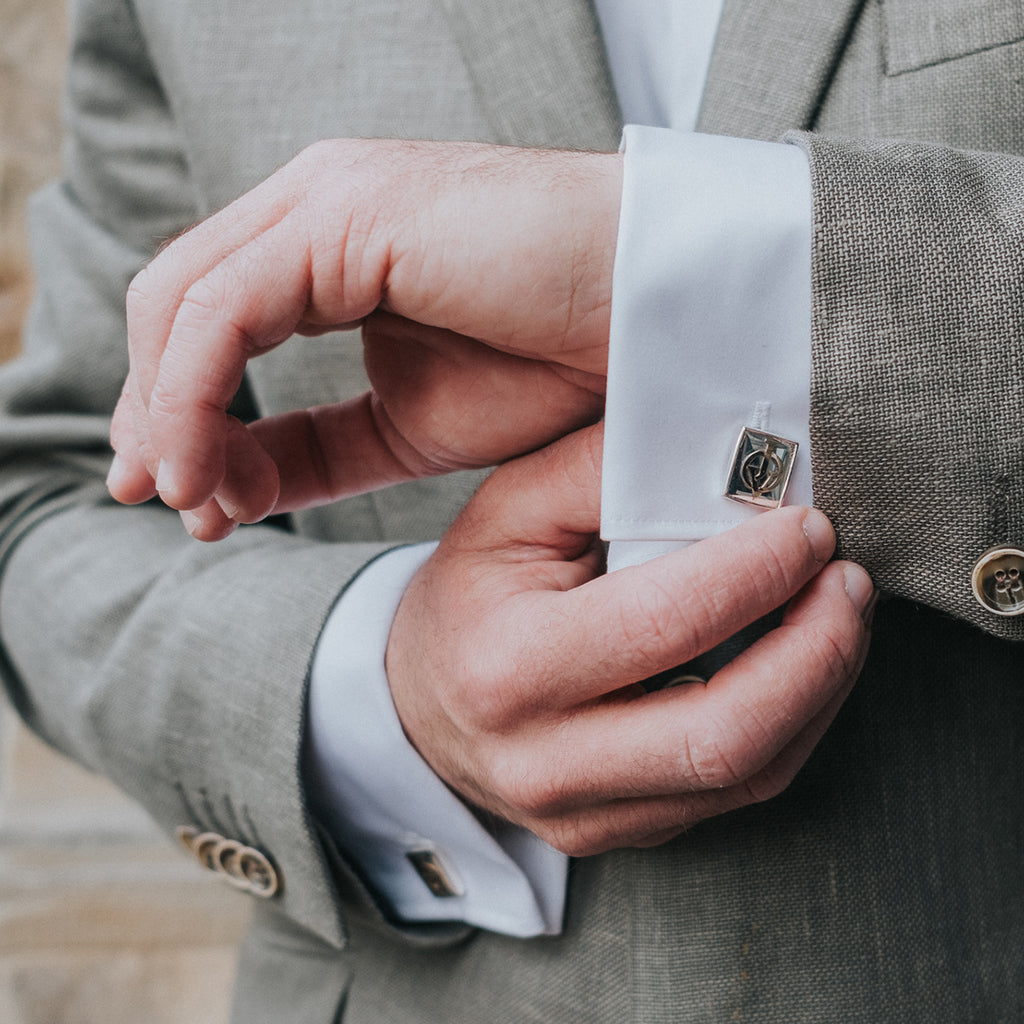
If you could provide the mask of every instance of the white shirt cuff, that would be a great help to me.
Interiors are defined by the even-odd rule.
[[[800,149],[785,145],[629,125],[624,133],[625,175],[614,275],[602,497],[602,537],[612,541],[657,542],[656,552],[669,542],[694,541],[727,529],[756,512],[724,496],[730,460],[741,428],[756,427],[800,444],[786,503],[811,504],[809,447],[811,199],[809,168]],[[637,559],[616,557],[613,543],[612,566]]]
[[[306,778],[314,808],[334,838],[397,917],[405,922],[455,920],[519,938],[558,933],[562,927],[568,859],[527,831],[509,824],[487,831],[469,809],[442,782],[406,739],[392,701],[383,665],[391,623],[407,584],[435,548],[431,543],[391,551],[366,567],[344,593],[325,625],[313,662],[309,700]],[[406,855],[426,849],[437,857],[459,892],[443,898],[433,895]]]

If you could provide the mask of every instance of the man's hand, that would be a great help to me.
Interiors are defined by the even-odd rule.
[[[827,563],[835,541],[828,519],[812,509],[788,508],[762,515],[720,536],[638,567],[601,576],[602,554],[597,539],[601,428],[595,426],[495,471],[406,590],[391,630],[387,653],[388,680],[406,733],[435,771],[468,802],[532,830],[552,845],[573,856],[665,841],[699,820],[772,796],[788,784],[824,732],[856,678],[867,647],[866,610],[873,592],[869,577],[853,563]],[[784,623],[708,680],[647,694],[640,681],[692,659],[789,599]]]
[[[169,245],[132,284],[127,301],[131,370],[113,421],[112,440],[118,456],[109,481],[113,496],[128,503],[150,499],[157,489],[166,502],[182,511],[194,535],[213,540],[238,523],[423,475],[492,464],[532,449],[599,417],[603,402],[612,271],[621,185],[621,162],[617,155],[527,151],[468,144],[337,140],[314,145],[247,195]],[[314,334],[364,321],[364,344],[373,393],[341,406],[297,411],[247,427],[225,416],[248,361],[297,333]]]

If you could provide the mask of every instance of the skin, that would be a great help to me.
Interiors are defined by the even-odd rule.
[[[409,586],[394,621],[386,653],[389,684],[406,734],[442,779],[472,805],[522,825],[571,855],[663,841],[701,819],[778,793],[802,765],[852,686],[865,654],[872,585],[864,571],[850,563],[828,563],[835,542],[828,520],[811,509],[786,509],[760,516],[729,533],[633,569],[605,574],[598,537],[601,430],[590,426],[603,411],[612,270],[621,183],[618,155],[523,151],[475,145],[342,140],[316,144],[244,197],[169,245],[131,285],[128,302],[131,369],[111,427],[116,457],[108,482],[114,498],[131,504],[160,494],[198,539],[218,540],[240,523],[433,473],[504,462],[473,499]],[[291,337],[360,323],[372,391],[346,404],[288,413],[245,426],[225,414],[248,362]],[[784,623],[708,681],[648,694],[641,681],[689,660],[788,600]]]
[[[200,540],[220,539],[238,522],[253,522],[270,513],[319,503],[423,475],[501,462],[596,420],[603,410],[612,268],[621,184],[621,160],[618,155],[535,152],[475,145],[342,140],[315,144],[257,188],[168,246],[132,283],[127,300],[131,370],[113,420],[112,441],[118,456],[108,481],[112,495],[126,504],[146,500],[157,491],[168,505],[188,513],[185,524]],[[362,322],[365,356],[374,391],[350,403],[294,413],[245,427],[225,414],[248,362],[294,334],[313,334]]]
[[[854,683],[867,649],[872,581],[853,563],[830,562],[835,538],[827,519],[813,509],[786,508],[757,517],[728,533],[637,567],[605,575],[595,532],[599,520],[600,428],[595,426],[495,471],[406,590],[392,626],[386,661],[393,698],[408,736],[439,775],[471,804],[531,830],[558,849],[575,856],[663,842],[702,819],[774,796],[788,784],[814,748]],[[648,694],[639,681],[692,659],[789,599],[783,623],[710,679]]]

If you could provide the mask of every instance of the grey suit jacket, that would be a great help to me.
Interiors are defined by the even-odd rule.
[[[241,961],[235,1017],[241,1022],[684,1022],[1011,1021],[1024,1017],[1024,681],[1015,647],[1020,621],[991,619],[970,598],[970,565],[992,545],[1024,542],[1021,403],[1024,321],[1024,8],[1010,0],[727,0],[701,116],[704,131],[789,140],[808,151],[815,185],[813,439],[817,501],[834,519],[845,555],[862,560],[893,598],[878,613],[873,654],[853,697],[797,781],[777,800],[714,820],[655,850],[617,852],[573,864],[564,936],[525,942],[451,926],[397,926],[309,815],[302,787],[301,756],[305,678],[320,626],[348,580],[389,543],[438,535],[472,490],[473,476],[417,483],[249,529],[214,547],[193,544],[163,507],[116,508],[104,493],[107,421],[126,368],[122,299],[128,282],[161,240],[221,206],[318,137],[370,135],[485,139],[516,144],[614,148],[620,127],[591,10],[585,0],[176,0],[82,0],[73,11],[66,178],[39,196],[32,215],[39,287],[21,359],[0,378],[0,532],[2,677],[26,720],[54,745],[120,783],[168,829],[191,824],[258,844],[280,868],[282,892],[258,905]],[[333,336],[291,343],[252,364],[236,411],[249,417],[337,399],[364,386],[357,342]]]

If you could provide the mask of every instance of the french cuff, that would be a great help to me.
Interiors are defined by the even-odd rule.
[[[308,710],[308,737],[305,758],[306,781],[315,812],[337,842],[401,921],[459,921],[517,938],[560,933],[569,860],[524,829],[499,823],[489,832],[428,766],[405,737],[391,698],[383,662],[389,630],[403,592],[436,545],[422,544],[391,551],[366,567],[343,594],[324,627],[313,662]]]
[[[785,503],[811,504],[809,425],[811,288],[811,184],[806,156],[795,146],[632,126],[623,135],[624,183],[613,283],[602,493],[602,536],[611,542],[610,568],[634,562],[730,528],[759,510],[726,496],[740,432],[746,428],[798,444]]]

